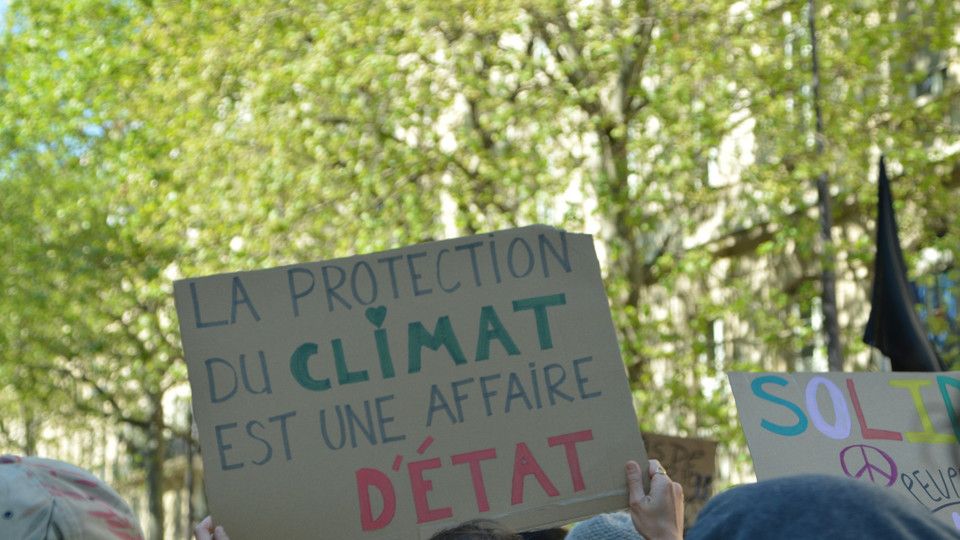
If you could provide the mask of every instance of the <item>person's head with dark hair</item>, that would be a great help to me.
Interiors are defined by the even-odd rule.
[[[842,477],[809,474],[771,479],[735,487],[713,497],[699,513],[696,524],[686,534],[687,540],[748,540],[773,537],[784,539],[829,538],[863,538],[889,540],[948,540],[957,538],[957,532],[952,525],[935,517],[929,510],[910,500],[904,500],[887,489],[868,482]]]
[[[432,536],[429,540],[523,540],[519,534],[504,526],[492,520],[487,520],[479,519],[465,522],[454,527],[442,530]]]
[[[520,533],[522,540],[562,540],[566,538],[567,532],[565,529],[557,527],[548,529],[539,530]]]

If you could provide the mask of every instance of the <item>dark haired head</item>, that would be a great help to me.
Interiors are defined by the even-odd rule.
[[[562,540],[566,538],[567,532],[565,529],[557,527],[558,528],[553,528],[534,531],[521,533],[522,540]]]
[[[452,528],[442,530],[431,536],[430,540],[523,540],[520,535],[508,528],[494,521],[478,519],[469,521]]]

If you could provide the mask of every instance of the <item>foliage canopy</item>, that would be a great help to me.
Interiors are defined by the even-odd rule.
[[[894,186],[909,263],[918,265],[922,248],[934,248],[956,284],[960,196],[960,101],[957,4],[943,0],[841,0],[817,9],[825,153],[818,155],[814,146],[807,1],[560,1],[303,1],[23,0],[9,3],[0,44],[0,279],[0,376],[17,382],[0,393],[4,421],[5,444],[35,451],[42,424],[97,416],[119,425],[147,474],[155,539],[163,533],[162,477],[171,442],[190,438],[188,420],[169,397],[186,379],[170,294],[172,278],[367,252],[424,240],[537,222],[593,232],[608,262],[608,292],[644,427],[737,441],[732,402],[719,381],[724,369],[811,368],[811,352],[820,346],[809,320],[816,307],[819,264],[813,179],[822,172],[830,174],[835,214],[834,267],[847,285],[840,303],[846,355],[864,359],[860,338],[871,266],[875,163],[884,152],[902,178]],[[938,332],[952,324],[942,312],[928,318]],[[861,359],[847,368],[872,367]]]

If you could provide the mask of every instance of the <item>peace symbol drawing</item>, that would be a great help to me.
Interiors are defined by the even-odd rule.
[[[867,481],[889,487],[893,485],[897,478],[898,468],[891,456],[876,447],[862,444],[847,446],[840,452],[839,456],[841,467],[845,475],[851,478]]]

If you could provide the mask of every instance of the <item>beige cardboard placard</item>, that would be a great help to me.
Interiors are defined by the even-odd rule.
[[[477,517],[497,519],[520,530],[569,521],[627,505],[623,466],[627,459],[646,460],[591,237],[539,225],[348,258],[176,281],[175,294],[203,454],[209,508],[234,540],[273,538],[297,539],[334,538],[395,539],[426,538],[439,528]]]
[[[679,483],[683,487],[685,504],[685,528],[693,525],[700,510],[713,493],[713,484],[716,468],[716,441],[698,438],[677,437],[651,433],[642,433],[648,457],[659,460],[664,466],[672,480]]]
[[[960,512],[960,425],[957,418],[960,405],[960,373],[730,373],[729,378],[759,480],[798,474],[815,473],[849,477],[884,488],[904,499],[904,504],[919,504],[935,518],[954,525],[953,513]]]

